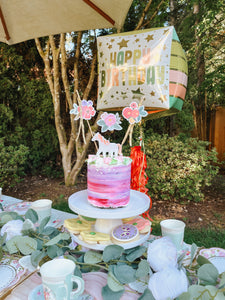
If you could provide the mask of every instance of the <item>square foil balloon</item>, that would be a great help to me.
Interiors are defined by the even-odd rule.
[[[97,41],[98,47],[98,95],[97,110],[120,110],[129,105],[132,101],[140,102],[149,111],[164,111],[173,108],[181,111],[186,92],[188,67],[186,56],[175,30],[173,26],[157,28],[98,37]]]

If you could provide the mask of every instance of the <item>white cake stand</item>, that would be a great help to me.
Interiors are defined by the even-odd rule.
[[[92,205],[88,202],[87,190],[83,190],[78,192],[71,195],[68,200],[68,204],[70,209],[80,215],[86,217],[97,218],[94,226],[94,230],[105,233],[110,233],[112,229],[121,224],[122,224],[122,219],[137,216],[141,214],[147,210],[150,206],[150,198],[145,194],[135,190],[130,190],[130,200],[127,206],[119,208],[99,208]],[[133,247],[137,246],[143,243],[149,238],[150,232],[146,234],[140,234],[138,239],[132,242],[119,244],[125,249],[129,249]],[[73,239],[78,243],[85,247],[97,250],[103,250],[105,247],[105,245],[99,244],[88,244],[78,238],[80,237],[73,235]]]

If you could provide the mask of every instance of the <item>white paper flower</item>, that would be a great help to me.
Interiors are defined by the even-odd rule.
[[[151,268],[155,271],[160,271],[165,268],[169,266],[173,267],[177,266],[177,250],[175,246],[172,242],[168,237],[163,237],[161,238],[156,240],[149,244],[147,254],[147,259],[149,263]]]
[[[21,220],[10,220],[12,221],[8,221],[6,224],[5,223],[1,229],[1,236],[3,236],[6,231],[7,234],[6,241],[10,240],[11,238],[15,236],[22,235],[21,233],[23,225],[23,221]]]
[[[159,272],[154,273],[150,278],[149,282],[148,287],[151,291],[155,299],[156,300],[161,300],[174,299],[180,295],[184,292],[187,292],[188,286],[188,280],[186,274],[182,271],[184,270],[179,270],[175,267],[168,267]]]

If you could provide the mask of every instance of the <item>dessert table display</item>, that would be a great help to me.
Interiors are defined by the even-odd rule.
[[[70,209],[80,215],[93,218],[97,218],[94,225],[92,229],[101,232],[110,233],[113,228],[117,225],[122,223],[122,219],[132,217],[139,215],[143,213],[148,209],[150,204],[150,200],[148,196],[135,190],[131,190],[130,196],[130,200],[127,206],[118,208],[109,208],[105,209],[92,206],[88,201],[87,190],[77,192],[69,197],[68,202]],[[137,246],[142,244],[149,238],[150,232],[150,227],[148,232],[144,234],[140,234],[136,240],[121,244],[124,249],[129,249]],[[104,250],[106,245],[100,244],[89,244],[80,239],[77,235],[73,235],[73,239],[78,243],[83,246],[96,250]]]
[[[40,224],[36,223],[32,235],[28,232],[32,227],[28,218],[35,220],[34,216],[27,203],[20,200],[2,195],[1,201],[4,211],[0,213],[1,236],[2,229],[8,218],[12,221],[23,221],[24,229],[29,230],[25,233],[34,240],[34,234],[39,236],[36,240],[45,237],[47,240],[35,250],[30,252],[19,244],[15,236],[6,241],[4,234],[0,239],[0,248],[2,252],[0,271],[1,282],[0,287],[0,298],[10,300],[37,299],[44,300],[41,278],[39,272],[39,263],[44,259],[59,259],[63,257],[74,261],[77,265],[75,275],[82,277],[85,283],[85,290],[78,300],[94,300],[115,299],[130,300],[145,299],[149,300],[172,299],[188,300],[195,299],[225,299],[224,293],[225,273],[225,249],[215,248],[206,249],[184,243],[182,248],[179,252],[168,237],[159,237],[148,234],[146,240],[133,247],[125,249],[120,245],[113,244],[105,246],[102,250],[93,249],[91,245],[84,247],[76,241],[71,242],[70,236],[63,226],[64,220],[77,218],[77,215],[59,211],[52,209],[51,218]],[[78,195],[72,195],[69,201],[69,206],[79,213],[89,216],[91,211],[85,213],[81,207],[75,205],[74,198]],[[19,247],[21,251],[11,248],[10,240]],[[102,213],[100,217],[108,221],[107,214]],[[92,217],[98,218],[98,214],[91,214]],[[20,210],[28,208],[25,214]],[[19,235],[20,240],[27,237]],[[128,212],[128,215],[132,216],[133,212]],[[46,238],[48,233],[51,238]],[[15,213],[17,208],[19,213]],[[65,251],[58,250],[64,248]]]

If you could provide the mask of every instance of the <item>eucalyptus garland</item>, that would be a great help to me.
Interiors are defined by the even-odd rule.
[[[146,282],[146,288],[138,300],[155,300],[154,296],[148,288],[148,280],[152,276],[153,272],[147,260],[147,255],[148,243],[129,249],[125,249],[118,245],[109,245],[105,247],[104,251],[98,251],[90,250],[83,252],[78,245],[75,250],[70,247],[71,242],[71,238],[70,234],[54,227],[48,226],[49,217],[44,219],[38,227],[33,226],[38,223],[38,215],[34,210],[29,209],[23,218],[15,212],[0,212],[0,227],[13,220],[19,220],[23,221],[21,235],[17,235],[7,240],[7,232],[0,237],[0,259],[2,259],[4,254],[8,254],[15,256],[31,255],[31,264],[38,269],[44,262],[57,257],[62,256],[72,260],[76,263],[75,275],[82,277],[82,273],[102,270],[101,271],[107,272],[107,285],[102,288],[102,296],[104,300],[119,300],[125,291],[125,286],[130,283],[137,281]],[[188,291],[180,295],[176,300],[191,300],[196,299],[213,300],[225,300],[225,272],[220,275],[213,264],[205,258],[199,255],[197,246],[194,243],[191,248],[190,261],[187,267],[183,265],[183,260],[185,253],[178,258],[178,268],[184,268],[189,281],[189,286]]]

